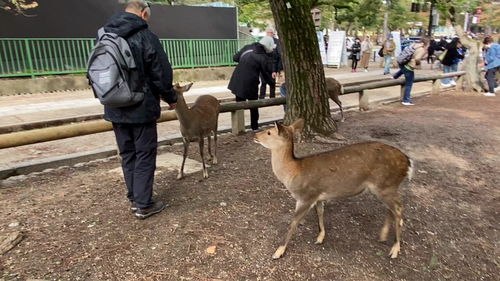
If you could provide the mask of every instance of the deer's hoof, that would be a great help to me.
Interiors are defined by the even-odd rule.
[[[180,172],[177,176],[177,180],[179,180],[185,177],[184,176],[182,173],[181,174]]]
[[[273,255],[272,257],[274,260],[278,259],[282,257],[285,251],[286,247],[284,246],[280,246]]]
[[[206,179],[210,176],[208,176],[208,171],[203,171],[203,178]]]
[[[397,258],[398,255],[400,251],[400,243],[395,243],[391,249],[390,253],[389,254],[392,259]]]
[[[323,243],[325,235],[325,233],[320,233],[317,238],[315,244],[317,244],[318,245]]]
[[[212,161],[212,164],[216,165],[218,162],[217,157],[214,157]]]

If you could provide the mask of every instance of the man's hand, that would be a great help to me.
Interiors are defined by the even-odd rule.
[[[275,79],[276,79],[277,73],[276,72],[272,72],[272,78]]]
[[[169,107],[168,110],[174,110],[176,107],[176,103],[169,103]]]

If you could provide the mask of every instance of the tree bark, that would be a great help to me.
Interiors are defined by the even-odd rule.
[[[468,49],[469,55],[465,59],[463,63],[466,74],[464,80],[463,87],[464,91],[470,91],[483,92],[484,86],[481,77],[481,71],[479,67],[480,59],[479,55],[480,43],[479,41],[467,37],[460,25],[456,24],[454,26],[455,30],[460,39],[460,42]]]
[[[297,0],[270,0],[270,5],[280,38],[281,48],[286,76],[287,98],[288,109],[285,116],[285,123],[289,124],[299,118],[303,118],[305,122],[303,136],[308,137],[315,133],[327,136],[332,135],[336,130],[336,125],[330,113],[328,96],[326,90],[324,71],[313,21],[310,11],[311,6],[309,1]]]

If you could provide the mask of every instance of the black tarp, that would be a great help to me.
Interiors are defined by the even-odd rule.
[[[119,11],[124,9],[124,4],[120,4],[117,0],[38,0],[39,6],[33,9],[27,10],[26,14],[34,16],[15,15],[0,9],[0,38],[92,38],[96,36],[97,29],[105,23],[110,16]],[[153,5],[150,26],[151,30],[161,38],[194,39],[237,39],[236,8],[227,8]]]

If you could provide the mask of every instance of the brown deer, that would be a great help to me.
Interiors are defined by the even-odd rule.
[[[341,122],[344,122],[345,119],[343,114],[343,110],[342,103],[339,98],[339,94],[340,96],[342,92],[343,94],[343,87],[337,79],[327,77],[326,79],[325,77],[327,91],[330,98],[339,106],[341,115]]]
[[[257,133],[255,137],[256,142],[271,150],[272,158],[272,168],[275,175],[286,187],[296,201],[295,214],[285,239],[273,255],[273,259],[279,259],[284,253],[288,243],[299,223],[312,207],[316,207],[319,223],[319,234],[316,240],[316,244],[322,244],[325,234],[323,218],[325,200],[350,197],[368,190],[377,196],[388,208],[388,213],[380,234],[380,241],[386,241],[391,222],[394,221],[396,240],[389,254],[392,258],[396,258],[400,250],[401,228],[403,223],[402,216],[403,209],[398,191],[399,186],[407,175],[411,180],[412,167],[410,159],[397,148],[378,142],[367,142],[350,145],[331,151],[299,158],[294,157],[294,149],[293,136],[295,132],[301,130],[305,122],[300,118],[290,126],[286,126],[276,123],[275,127],[265,131]]]
[[[198,141],[200,154],[203,166],[203,178],[208,178],[208,170],[205,164],[204,151],[204,138],[207,137],[209,158],[213,164],[217,164],[217,135],[219,108],[219,101],[214,97],[210,95],[202,95],[197,98],[191,108],[188,107],[184,98],[183,93],[188,91],[194,83],[192,83],[181,87],[178,83],[173,87],[177,94],[177,104],[175,109],[180,125],[180,129],[183,139],[184,150],[182,163],[178,174],[177,179],[182,179],[184,176],[184,166],[188,151],[189,145],[191,141]],[[213,134],[214,146],[214,153],[212,155],[210,135]]]

